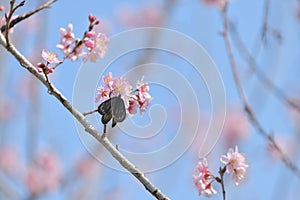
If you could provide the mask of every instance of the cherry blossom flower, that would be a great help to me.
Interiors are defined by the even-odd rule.
[[[85,41],[85,46],[88,48],[89,52],[90,53],[87,53],[83,61],[85,62],[88,60],[90,60],[92,62],[97,62],[98,59],[103,58],[106,54],[107,48],[109,41],[105,34],[101,33],[96,34],[96,37],[92,38],[88,38],[86,42]]]
[[[4,11],[5,9],[5,7],[4,6],[0,6],[0,11]]]
[[[150,89],[147,83],[143,83],[143,77],[142,80],[137,82],[137,90],[138,92],[136,96],[139,104],[140,106],[140,111],[141,115],[146,111],[152,99],[151,95],[148,93]]]
[[[50,64],[55,63],[56,63],[60,62],[58,58],[58,55],[56,53],[52,53],[44,49],[42,51],[42,57],[46,62]]]
[[[250,132],[251,128],[251,126],[246,116],[243,112],[238,109],[234,108],[230,108],[226,115],[224,126],[222,131],[227,147],[231,146],[247,136]]]
[[[58,188],[58,187],[60,183],[62,173],[61,172],[61,166],[59,161],[57,157],[53,152],[49,151],[45,151],[40,154],[37,157],[34,163],[31,164],[28,169],[27,172],[25,179],[26,184],[30,193],[34,195],[40,194],[40,193],[44,192],[48,192]]]
[[[151,95],[149,93],[149,88],[148,84],[143,82],[143,79],[137,83],[135,91],[126,79],[122,77],[113,77],[111,72],[110,71],[107,75],[102,77],[102,80],[104,84],[104,86],[100,86],[97,91],[97,94],[95,100],[96,102],[100,101],[104,101],[112,97],[114,97],[120,95],[123,100],[128,113],[131,114],[135,114],[137,113],[137,109],[139,109],[141,115],[146,111],[149,106],[152,99]]]
[[[76,167],[76,172],[82,177],[86,179],[92,178],[97,172],[99,168],[97,164],[97,160],[90,156],[81,156],[76,163],[75,169]]]
[[[248,167],[248,165],[245,157],[244,154],[238,152],[238,147],[236,146],[234,151],[231,147],[228,151],[227,154],[228,155],[223,155],[220,160],[222,163],[226,165],[226,172],[232,174],[232,178],[235,182],[236,185],[239,185],[239,182],[243,179],[246,172],[246,170]]]
[[[231,0],[204,0],[204,3],[209,5],[213,5],[217,7],[221,10],[223,10],[226,4],[227,3]]]
[[[9,146],[5,145],[0,148],[0,168],[1,168],[6,171],[11,173],[16,172],[17,166],[19,165],[18,162],[18,155],[16,149],[11,146]]]
[[[196,174],[193,175],[193,177],[194,183],[198,190],[198,193],[199,195],[204,194],[208,197],[211,197],[212,195],[217,193],[215,189],[213,188],[211,184],[213,179],[212,178],[209,171],[208,166],[207,160],[205,158],[198,162],[198,163],[196,167]]]
[[[138,8],[135,8],[130,5],[126,5],[119,9],[117,13],[118,16],[117,16],[120,22],[123,26],[127,28],[131,27],[152,26],[160,26],[161,21],[164,17],[164,12],[161,6],[156,4],[146,4],[137,9]],[[138,16],[140,17],[135,17]]]

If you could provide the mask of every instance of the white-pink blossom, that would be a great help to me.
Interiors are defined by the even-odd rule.
[[[204,194],[208,197],[211,197],[212,195],[217,193],[215,189],[211,186],[213,185],[211,184],[213,179],[212,178],[209,171],[208,166],[207,160],[205,158],[198,162],[198,163],[196,167],[196,172],[193,176],[194,183],[198,190],[198,193],[199,195]]]
[[[105,34],[101,33],[97,33],[99,34],[94,34],[97,36],[93,38],[89,37],[85,43],[86,47],[88,48],[88,52],[85,57],[84,60],[85,61],[89,60],[92,62],[96,62],[101,58],[103,58],[106,54],[109,41]]]
[[[244,154],[239,152],[238,149],[237,145],[234,150],[231,148],[228,150],[227,155],[223,155],[220,160],[222,163],[226,165],[226,172],[232,175],[232,179],[234,180],[236,185],[238,185],[241,180],[245,177],[246,170],[248,167],[248,165]]]
[[[135,91],[133,88],[129,83],[124,77],[113,77],[111,72],[110,71],[107,75],[102,77],[102,82],[103,80],[104,85],[102,85],[98,88],[97,93],[95,100],[96,102],[100,101],[104,101],[112,97],[116,96],[121,95],[121,97],[124,101],[125,107],[128,113],[134,115],[132,114],[136,114],[138,109],[140,110],[140,114],[142,115],[148,108],[152,99],[151,94],[150,96],[149,91],[150,89],[148,84],[143,82],[142,80],[137,82]]]
[[[58,55],[56,53],[52,53],[47,50],[43,49],[42,52],[41,57],[42,55],[42,57],[46,62],[50,64],[55,63],[56,63],[60,62],[58,58]]]

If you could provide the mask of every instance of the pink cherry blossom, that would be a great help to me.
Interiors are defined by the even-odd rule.
[[[220,160],[222,163],[226,165],[226,172],[230,174],[232,174],[232,178],[235,182],[236,185],[238,185],[240,181],[244,178],[248,165],[244,154],[238,152],[238,147],[236,146],[234,151],[231,147],[228,151],[227,154],[228,155],[223,155]]]
[[[95,158],[94,158],[90,156],[81,156],[78,160],[75,167],[76,168],[76,172],[82,177],[86,179],[92,178],[97,172],[99,168],[98,164]]]
[[[0,11],[4,11],[5,9],[5,7],[4,6],[0,6]]]
[[[16,149],[11,146],[9,146],[5,145],[0,148],[0,168],[8,172],[12,173],[16,172],[16,170],[19,164],[18,161],[18,155]]]
[[[204,3],[209,5],[213,5],[217,7],[221,10],[223,10],[226,4],[227,3],[231,0],[204,0]]]
[[[98,33],[94,39],[89,38],[86,42],[85,44],[89,51],[86,55],[84,59],[85,63],[88,59],[89,60],[92,62],[96,62],[101,58],[103,58],[106,54],[107,48],[109,41],[105,34],[101,33]]]
[[[143,82],[142,80],[137,82],[135,91],[126,79],[122,77],[113,77],[111,72],[110,71],[107,75],[102,77],[102,82],[103,80],[104,85],[99,87],[97,91],[97,94],[95,100],[96,102],[100,101],[104,101],[112,97],[116,96],[121,95],[121,97],[124,101],[125,107],[128,113],[133,115],[137,113],[137,109],[139,109],[141,115],[147,110],[149,106],[152,99],[151,95],[149,93],[150,88],[149,88],[148,84]]]
[[[227,147],[231,146],[236,143],[240,140],[244,138],[249,134],[251,130],[251,126],[245,114],[240,110],[236,108],[230,108],[226,115],[224,126],[222,131]]]
[[[217,193],[215,189],[213,188],[211,184],[213,179],[212,178],[209,171],[208,166],[207,160],[205,158],[198,162],[198,163],[196,167],[196,174],[193,175],[193,177],[194,183],[198,190],[198,193],[199,195],[204,194],[208,197],[211,197],[212,195]]]
[[[49,151],[44,151],[38,155],[34,163],[31,164],[28,169],[25,182],[26,182],[28,189],[32,194],[36,195],[43,192],[48,192],[58,188],[60,184],[61,178],[62,175],[60,162],[58,158],[53,152]]]
[[[148,85],[148,84],[143,82],[143,77],[142,80],[137,82],[137,91],[138,91],[136,96],[137,98],[137,100],[140,106],[140,114],[142,115],[147,109],[152,99],[151,95],[148,93],[150,89]]]
[[[55,63],[56,63],[60,62],[58,58],[58,55],[56,53],[52,53],[44,49],[42,51],[42,57],[46,62],[50,64]]]

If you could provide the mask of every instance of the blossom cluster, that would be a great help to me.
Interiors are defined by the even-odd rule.
[[[104,84],[98,88],[96,97],[95,101],[97,102],[100,101],[104,101],[112,97],[118,96],[121,95],[121,97],[124,101],[125,106],[128,113],[133,115],[137,113],[138,109],[139,110],[141,115],[146,111],[152,99],[151,95],[149,93],[149,89],[150,89],[148,84],[143,82],[143,79],[137,82],[136,87],[133,91],[133,88],[129,83],[124,77],[113,77],[111,72],[110,71],[107,75],[102,77],[102,80]]]
[[[34,195],[37,195],[44,192],[48,192],[58,188],[60,184],[62,173],[59,159],[58,158],[55,154],[50,151],[46,151],[41,153],[36,157],[35,163],[34,161],[27,171],[27,173],[25,179],[26,184],[30,193]]]
[[[248,165],[244,154],[239,152],[237,145],[234,150],[231,147],[228,151],[226,155],[222,155],[220,159],[220,162],[225,165],[223,168],[220,168],[220,176],[224,176],[223,171],[226,172],[231,175],[232,180],[234,181],[236,185],[239,185],[240,181],[245,177],[246,170],[248,167]],[[198,162],[198,163],[196,167],[196,172],[193,176],[194,183],[198,190],[199,194],[199,195],[204,194],[208,197],[211,197],[212,195],[217,193],[215,189],[212,186],[212,182],[216,181],[220,183],[221,178],[215,176],[209,171],[208,164],[207,160],[205,158]]]
[[[107,37],[104,33],[96,32],[93,28],[101,22],[94,16],[91,13],[88,18],[90,23],[88,29],[84,34],[83,38],[76,38],[75,34],[73,31],[73,25],[69,24],[67,28],[60,28],[60,34],[61,36],[59,44],[55,46],[63,53],[64,57],[60,60],[56,53],[52,53],[46,50],[42,50],[42,57],[46,64],[42,63],[38,63],[38,68],[39,72],[43,71],[47,74],[52,73],[57,65],[61,63],[66,59],[73,61],[79,60],[81,57],[85,63],[88,59],[92,62],[97,62],[101,58],[103,58],[106,54],[108,43],[109,41]],[[50,68],[49,64],[57,64]]]

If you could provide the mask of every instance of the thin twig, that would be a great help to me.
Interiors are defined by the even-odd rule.
[[[83,115],[86,116],[94,113],[98,111],[98,109],[96,109],[88,112],[84,112]]]
[[[12,43],[10,47],[6,47],[6,41],[3,35],[0,32],[0,44],[5,47],[7,51],[11,53],[20,64],[20,65],[26,69],[46,86],[49,90],[53,90],[51,94],[71,113],[84,128],[86,132],[92,136],[105,147],[108,151],[124,168],[140,181],[141,184],[143,184],[146,190],[159,200],[169,200],[169,198],[164,194],[152,183],[146,177],[143,172],[139,169],[122,155],[108,139],[107,137],[103,137],[100,132],[95,129],[85,118],[82,113],[77,110],[62,94],[53,84],[51,89],[45,77],[37,71],[35,67],[15,48]]]
[[[17,24],[22,21],[28,18],[34,14],[37,13],[42,10],[46,8],[49,8],[53,3],[57,1],[58,0],[52,0],[48,1],[48,2],[33,10],[20,16],[19,16],[15,19],[10,22],[8,27],[5,26],[7,25],[3,25],[1,28],[1,31],[2,33],[8,29],[12,28]]]
[[[234,41],[238,50],[241,54],[244,59],[248,62],[248,66],[250,67],[251,71],[255,73],[258,79],[269,88],[269,89],[274,91],[274,95],[283,102],[290,107],[294,109],[299,112],[300,112],[300,105],[299,105],[295,102],[289,98],[287,96],[283,90],[282,90],[273,83],[261,69],[258,65],[255,59],[250,53],[245,44],[241,39],[238,32],[237,33],[236,27],[232,24],[230,24],[229,29],[229,30]]]
[[[238,94],[244,106],[244,108],[250,121],[252,124],[258,131],[272,146],[279,155],[281,159],[290,170],[299,178],[300,178],[300,171],[298,168],[288,157],[281,149],[275,141],[273,136],[266,131],[257,119],[246,97],[241,83],[238,75],[235,58],[233,53],[228,31],[229,30],[228,25],[227,8],[227,4],[226,4],[222,12],[223,23],[224,29],[223,35],[225,43],[226,48],[230,62],[231,68],[236,87],[237,87]]]

